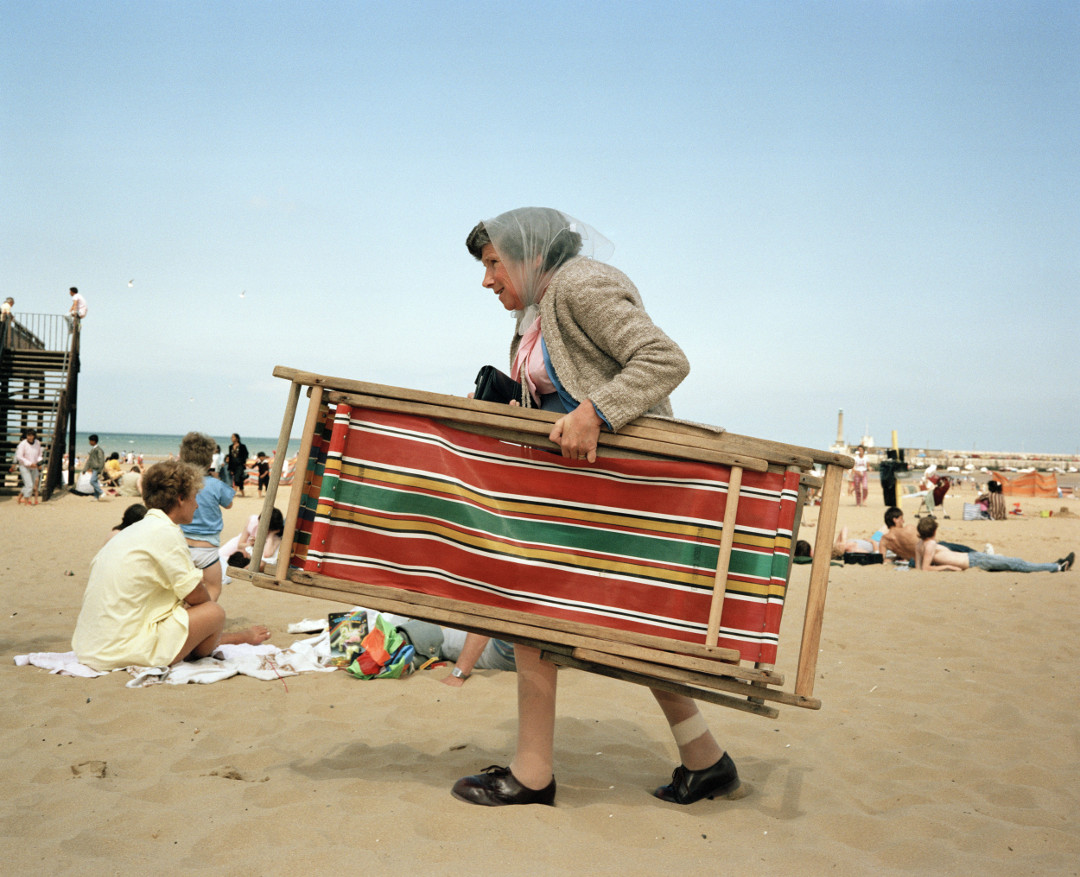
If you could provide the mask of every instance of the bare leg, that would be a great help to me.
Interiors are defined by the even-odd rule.
[[[679,752],[682,763],[688,770],[695,771],[702,770],[715,764],[724,755],[724,751],[718,744],[706,726],[703,733],[689,740],[679,744]],[[669,724],[673,728],[683,722],[700,714],[697,704],[693,699],[658,689],[651,689]]]
[[[203,577],[202,582],[206,588],[211,600],[215,602],[219,600],[223,585],[222,563],[217,562],[203,569]]]
[[[225,610],[214,600],[187,607],[188,621],[188,637],[177,656],[172,663],[175,664],[189,656],[204,657],[212,653],[219,643],[225,620]]]
[[[187,608],[189,626],[188,637],[173,665],[188,657],[202,658],[210,655],[219,645],[246,644],[259,645],[270,637],[269,629],[261,625],[253,625],[240,631],[224,633],[225,613],[221,605],[213,601],[209,601]]]
[[[516,754],[510,766],[512,774],[523,786],[533,789],[543,789],[551,782],[553,774],[553,745],[558,667],[552,663],[542,660],[538,649],[517,645],[515,650],[518,690],[518,726]]]

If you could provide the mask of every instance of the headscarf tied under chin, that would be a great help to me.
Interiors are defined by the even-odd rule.
[[[594,229],[562,212],[550,208],[526,207],[508,211],[478,224],[469,235],[466,245],[477,260],[484,245],[490,241],[522,300],[524,308],[515,312],[518,334],[522,335],[538,316],[537,305],[553,276],[567,261],[582,255],[602,260],[610,257],[614,245]]]

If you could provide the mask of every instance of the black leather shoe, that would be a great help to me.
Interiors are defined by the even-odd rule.
[[[452,797],[474,804],[485,806],[497,806],[521,804],[533,804],[554,805],[556,785],[554,778],[546,788],[539,790],[529,789],[521,784],[513,775],[509,768],[492,765],[484,769],[479,775],[467,776],[457,781],[452,788]]]
[[[703,798],[727,797],[732,798],[742,797],[740,790],[741,785],[735,765],[726,752],[713,766],[697,771],[690,771],[682,765],[678,766],[673,773],[671,783],[656,789],[653,794],[662,800],[682,804],[691,804]]]

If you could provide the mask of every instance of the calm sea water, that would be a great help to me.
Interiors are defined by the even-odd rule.
[[[164,458],[170,455],[178,456],[182,434],[143,434],[98,432],[99,443],[107,456],[114,452],[118,452],[123,456],[130,452],[136,455],[142,454],[146,458]],[[261,451],[271,456],[276,448],[278,438],[241,436],[252,457]],[[88,433],[77,432],[77,442],[76,453],[81,457],[85,457],[89,450]],[[291,439],[288,446],[287,457],[291,457],[297,454],[300,444],[300,439]],[[219,444],[224,452],[228,447],[231,436],[212,436]]]

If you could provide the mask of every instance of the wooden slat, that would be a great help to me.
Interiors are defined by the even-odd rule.
[[[322,388],[316,385],[311,391],[308,410],[297,459],[286,522],[282,540],[282,547],[279,553],[276,574],[280,579],[288,575],[288,567],[294,541],[299,510],[307,482],[308,474],[307,462],[310,456],[315,429],[319,421],[322,404]]]
[[[812,695],[831,560],[831,553],[843,479],[843,469],[838,466],[827,466],[817,528],[817,536],[810,576],[795,687],[796,693],[808,697]]]
[[[257,571],[260,566],[271,517],[275,502],[297,408],[301,387],[299,383],[291,382],[288,398],[273,462],[271,466],[270,477],[259,522],[252,555],[252,561]],[[291,547],[291,540],[286,543],[283,538],[281,551]]]
[[[493,413],[470,409],[477,405],[489,406],[494,404],[464,400],[470,407],[439,405],[431,403],[333,391],[328,396],[329,402],[397,413],[422,416],[485,427],[497,434],[506,422],[506,410],[516,410],[508,405],[496,406],[504,410]],[[638,451],[658,456],[693,460],[727,466],[741,465],[748,469],[761,472],[768,471],[768,460],[746,456],[735,456],[710,450],[643,439],[605,432],[601,432],[597,443],[604,446]],[[529,443],[554,449],[559,447],[547,438],[557,417],[550,412],[540,411],[541,419],[516,418],[514,434],[533,436]]]
[[[821,701],[811,698],[803,698],[790,693],[731,679],[716,679],[703,674],[678,668],[658,665],[648,661],[642,661],[583,648],[574,648],[573,657],[586,661],[627,670],[646,676],[684,684],[714,688],[751,697],[811,709],[820,709]]]
[[[790,584],[791,571],[793,564],[795,546],[801,526],[802,519],[808,494],[808,487],[820,487],[821,479],[813,479],[819,483],[816,485],[803,483],[803,477],[800,477],[798,494],[796,500],[795,514],[792,529],[792,537],[791,550],[788,556],[787,569],[785,575],[785,582]],[[798,472],[798,467],[789,467],[788,472]]]
[[[532,446],[537,444],[536,433],[529,433],[502,427],[498,428],[455,421],[433,418],[437,422],[451,427],[459,431],[493,438],[506,442]],[[598,458],[613,459],[623,459],[656,460],[656,454],[603,445],[599,445],[596,452]]]
[[[745,456],[751,459],[765,458],[780,466],[796,465],[806,470],[816,463],[851,468],[854,464],[850,456],[745,436],[698,424],[645,416],[634,421],[619,430],[619,436],[634,437],[714,451],[733,457]],[[359,381],[277,366],[273,370],[274,375],[311,386],[320,386],[339,391],[491,412],[503,418],[554,421],[558,416],[532,408],[515,407],[429,392]],[[759,471],[753,466],[744,464],[744,468]]]
[[[743,469],[735,465],[731,470],[728,484],[724,518],[710,609],[706,638],[706,644],[711,647],[718,642],[719,631],[734,538]]]
[[[550,662],[624,681],[645,685],[653,689],[662,690],[769,718],[777,718],[780,712],[775,708],[756,703],[748,699],[736,697],[710,689],[700,689],[605,665],[583,661],[574,657],[555,653],[542,652],[542,657]]]

